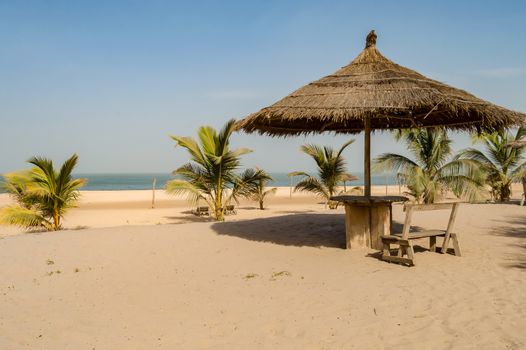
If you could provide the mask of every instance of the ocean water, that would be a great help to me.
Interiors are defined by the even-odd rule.
[[[83,190],[139,190],[152,189],[153,181],[156,178],[156,189],[163,189],[168,181],[174,178],[171,174],[157,173],[149,174],[76,174],[75,178],[84,178],[88,181]],[[381,175],[372,175],[371,179],[372,185],[384,185],[386,184],[393,185],[397,184],[396,178],[393,174]],[[291,186],[291,178],[287,176],[287,173],[270,173],[274,180],[269,183],[268,186]],[[347,186],[358,186],[363,185],[363,173],[352,173],[361,179],[351,182],[347,182]],[[294,186],[301,178],[297,176],[292,179]]]

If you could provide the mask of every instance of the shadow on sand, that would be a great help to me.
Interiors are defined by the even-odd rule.
[[[509,245],[520,248],[520,253],[510,254],[505,259],[510,261],[504,265],[507,266],[517,268],[526,269],[526,207],[524,216],[509,217],[507,220],[497,220],[495,221],[504,225],[496,225],[490,233],[494,235],[513,238],[517,238],[519,241]]]
[[[282,245],[291,246],[329,247],[338,248],[345,248],[345,231],[344,214],[323,214],[297,213],[299,214],[286,215],[231,222],[216,223],[211,226],[214,231],[221,235],[226,235],[238,237],[254,241],[265,242],[269,242]]]
[[[265,218],[229,222],[215,223],[211,227],[217,234],[233,236],[249,240],[261,242],[268,242],[288,246],[303,246],[340,248],[345,249],[346,245],[344,213],[338,213],[330,214],[308,213],[303,212]],[[400,232],[403,226],[401,223],[393,222],[393,231]]]
[[[204,222],[209,222],[214,221],[213,217],[209,216],[198,216],[194,215],[192,211],[188,210],[189,211],[184,211],[181,213],[185,215],[175,216],[165,216],[164,218],[171,221],[170,224],[183,224],[187,223]]]

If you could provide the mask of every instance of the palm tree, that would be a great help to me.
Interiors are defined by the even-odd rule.
[[[277,188],[273,188],[267,189],[267,185],[268,181],[272,181],[273,179],[268,173],[261,169],[258,168],[254,169],[247,169],[246,172],[252,173],[252,172],[256,173],[252,176],[253,180],[249,196],[253,200],[258,202],[260,210],[264,210],[264,202],[267,197],[271,195],[276,193]]]
[[[300,146],[301,151],[313,158],[318,168],[318,178],[310,175],[304,172],[295,172],[290,174],[299,175],[305,176],[295,187],[294,191],[301,191],[312,192],[323,198],[330,208],[335,208],[330,201],[330,197],[337,193],[337,185],[347,178],[346,165],[342,153],[346,148],[355,141],[351,140],[341,146],[337,152],[332,148],[327,146],[321,147],[317,145],[309,144]]]
[[[35,157],[27,161],[34,166],[31,170],[11,173],[4,176],[4,188],[15,200],[17,204],[6,207],[0,213],[0,223],[30,228],[44,228],[48,230],[59,230],[61,226],[61,221],[67,210],[75,206],[79,196],[79,190],[87,181],[83,179],[73,179],[71,174],[78,161],[78,157],[75,153],[71,158],[65,161],[58,172],[55,171],[52,161],[45,158]]]
[[[514,136],[505,130],[492,133],[484,133],[479,136],[474,137],[474,142],[482,142],[485,147],[485,152],[479,150],[474,148],[470,148],[463,150],[458,154],[457,159],[465,159],[475,162],[485,174],[486,178],[486,183],[490,186],[493,199],[501,201],[506,201],[510,199],[511,193],[511,185],[513,181],[519,181],[526,176],[526,162],[524,161],[525,145],[520,146],[519,140],[526,136],[526,127],[519,128]],[[509,147],[509,144],[515,144],[515,147]]]
[[[421,128],[394,132],[396,140],[403,140],[406,144],[408,151],[412,154],[413,159],[397,154],[385,153],[374,159],[374,169],[396,171],[398,178],[406,184],[409,190],[408,194],[412,195],[417,202],[433,203],[437,200],[448,190],[452,190],[457,196],[472,200],[478,199],[481,193],[483,184],[483,176],[476,165],[472,161],[457,159],[447,162],[452,153],[451,142],[445,130],[434,128],[425,129]]]
[[[199,143],[191,137],[172,136],[179,146],[183,147],[189,152],[192,161],[183,165],[172,173],[180,178],[168,181],[166,189],[168,193],[177,194],[186,194],[189,200],[196,203],[202,198],[213,211],[216,220],[223,222],[225,207],[230,201],[247,195],[247,183],[251,183],[250,174],[239,176],[235,172],[240,163],[240,156],[252,151],[246,148],[229,149],[229,139],[234,130],[235,120],[229,120],[219,133],[213,128],[209,126],[200,127],[198,131]]]

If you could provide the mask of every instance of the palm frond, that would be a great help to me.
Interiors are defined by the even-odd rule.
[[[190,137],[186,137],[170,136],[175,142],[176,140],[176,145],[185,148],[190,154],[192,160],[201,165],[206,167],[207,163],[207,160],[196,141]]]
[[[338,151],[336,155],[336,158],[339,158],[345,149],[353,143],[354,143],[355,140],[354,139],[350,139],[350,140],[343,144]]]
[[[380,155],[373,160],[373,169],[379,171],[407,172],[414,168],[418,168],[420,166],[412,160],[404,156],[396,154],[390,153],[385,153]]]
[[[6,176],[8,189],[19,205],[7,209],[5,220],[11,224],[31,227],[40,225],[50,229],[58,230],[61,226],[60,222],[67,209],[74,207],[79,196],[78,190],[85,184],[86,180],[82,179],[72,179],[72,172],[77,163],[79,157],[75,154],[63,163],[59,172],[55,171],[52,160],[40,157],[33,157],[28,162],[34,166],[30,171]],[[42,224],[36,224],[37,220]]]
[[[208,199],[202,195],[201,190],[193,184],[187,181],[183,180],[174,179],[167,182],[166,185],[166,192],[170,194],[177,195],[186,195],[186,199],[195,205],[201,199],[205,200],[208,204]]]
[[[325,157],[325,152],[323,148],[317,145],[313,144],[308,144],[300,146],[300,149],[302,152],[312,157],[315,161],[318,166],[322,165],[324,162],[326,158]]]
[[[286,175],[290,177],[297,176],[311,176],[307,173],[302,171],[294,171],[289,173]]]
[[[316,194],[324,199],[329,200],[330,196],[329,192],[325,186],[315,177],[306,177],[297,184],[294,189],[295,192],[311,192]]]
[[[0,224],[17,226],[27,228],[44,228],[49,229],[52,227],[52,223],[36,210],[23,207],[19,205],[11,205],[4,208],[0,210]]]

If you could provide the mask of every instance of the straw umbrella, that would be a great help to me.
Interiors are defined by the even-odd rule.
[[[346,192],[346,182],[350,182],[359,180],[359,177],[356,176],[349,173],[347,173],[343,175],[340,180],[343,182],[344,188],[344,192]]]
[[[249,133],[255,132],[275,136],[297,135],[330,131],[337,133],[358,133],[365,130],[364,168],[365,196],[370,197],[371,192],[370,169],[370,138],[371,130],[381,130],[426,127],[439,127],[472,131],[491,131],[518,124],[524,121],[526,115],[509,110],[478,98],[464,91],[428,78],[410,69],[401,66],[384,57],[376,47],[377,36],[373,30],[367,36],[365,49],[348,65],[329,75],[300,88],[274,104],[250,115],[237,123],[237,127]]]
[[[526,139],[520,139],[522,140],[517,140],[509,143],[506,145],[510,147],[517,148],[526,147]]]

